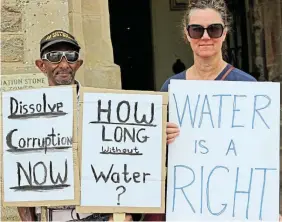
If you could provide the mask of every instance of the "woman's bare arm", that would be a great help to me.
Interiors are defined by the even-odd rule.
[[[33,207],[18,207],[18,212],[21,219],[21,221],[35,221],[36,219],[35,208]]]

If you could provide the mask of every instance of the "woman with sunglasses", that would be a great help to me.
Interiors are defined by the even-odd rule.
[[[168,91],[168,86],[171,79],[188,80],[216,80],[239,81],[256,81],[256,79],[250,75],[234,67],[223,60],[222,51],[222,46],[228,32],[229,31],[230,21],[226,4],[223,0],[190,0],[190,3],[183,19],[183,28],[184,40],[188,42],[192,48],[194,59],[194,64],[186,70],[169,78],[162,86],[161,91],[166,92]],[[167,144],[172,143],[179,134],[179,129],[177,125],[173,123],[167,123]],[[159,214],[151,215],[147,214],[144,220],[151,221],[165,221],[165,215]]]
[[[194,64],[186,70],[168,79],[162,86],[161,91],[167,92],[169,83],[171,79],[190,80],[215,80],[238,81],[256,81],[256,79],[250,75],[236,68],[224,61],[222,53],[222,47],[229,29],[231,23],[226,4],[224,0],[192,0],[190,3],[183,19],[183,30],[184,38],[190,45],[193,52]],[[179,130],[177,125],[173,123],[167,123],[167,142],[168,144],[172,143],[179,134]]]

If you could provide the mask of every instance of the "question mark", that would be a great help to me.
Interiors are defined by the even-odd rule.
[[[118,194],[118,201],[117,205],[120,205],[120,196],[125,193],[126,189],[124,186],[118,186],[116,189],[117,192],[119,189],[123,189],[123,191],[122,192]]]

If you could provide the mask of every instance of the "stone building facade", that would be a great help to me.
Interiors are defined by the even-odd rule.
[[[77,74],[78,80],[85,86],[91,86],[107,88],[121,88],[120,71],[119,67],[113,63],[113,55],[110,34],[109,24],[108,5],[107,1],[101,0],[26,0],[1,0],[1,34],[2,38],[1,49],[2,49],[1,60],[2,65],[1,70],[2,75],[32,73],[38,73],[39,71],[35,66],[34,61],[39,57],[39,41],[45,34],[55,29],[61,29],[66,30],[74,34],[82,47],[82,57],[85,62]]]
[[[107,0],[1,0],[1,75],[40,73],[33,62],[39,57],[39,41],[45,34],[55,29],[63,29],[72,33],[78,40],[82,48],[82,56],[84,63],[77,74],[77,79],[85,86],[89,86],[105,88],[121,88],[121,74],[119,66],[114,64],[113,49],[110,34],[109,9]],[[244,0],[247,7],[246,16],[248,23],[249,41],[248,39],[249,56],[248,58],[252,71],[258,73],[259,81],[282,81],[282,0]],[[4,215],[7,220],[19,220],[15,210],[10,208],[5,210]],[[243,0],[236,0],[242,2],[243,5]]]
[[[252,58],[255,65],[255,67],[260,74],[260,80],[272,81],[276,81],[281,82],[282,78],[282,0],[249,0],[248,3],[249,3],[251,20],[251,26],[253,33],[253,49],[254,57]]]

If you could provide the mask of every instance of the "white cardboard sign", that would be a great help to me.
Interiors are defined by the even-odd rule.
[[[223,220],[228,221],[238,220],[245,221],[249,220],[258,221],[279,221],[279,171],[280,105],[280,87],[279,83],[204,81],[186,81],[174,80],[169,87],[169,121],[177,124],[180,128],[180,136],[168,147],[168,169],[167,202],[166,208],[168,221],[210,221],[214,220],[219,221]]]
[[[109,211],[113,212],[123,207],[130,208],[160,208],[162,205],[162,185],[163,181],[162,177],[163,163],[163,122],[162,96],[158,95],[111,93],[84,92],[83,95],[82,107],[83,112],[82,119],[82,141],[81,192],[81,203],[80,207],[100,207],[99,212]]]
[[[74,99],[73,87],[51,87],[49,88],[34,89],[17,91],[3,92],[2,96],[3,152],[3,158],[4,202],[8,204],[16,205],[24,202],[28,205],[35,205],[44,206],[43,202],[55,206],[57,201],[70,201],[75,199],[74,184],[73,141]]]

